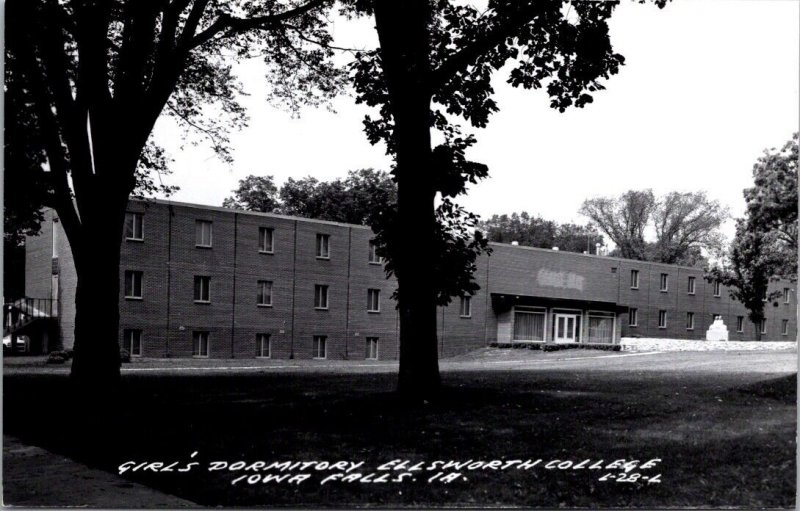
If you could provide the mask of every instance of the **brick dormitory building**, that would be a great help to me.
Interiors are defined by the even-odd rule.
[[[135,356],[151,357],[397,359],[399,319],[392,296],[396,283],[387,278],[372,241],[373,231],[363,226],[173,202],[131,200],[121,247],[119,344]],[[475,295],[456,298],[450,306],[438,309],[439,356],[450,356],[496,343],[619,343],[622,336],[702,339],[715,317],[722,317],[732,340],[755,340],[758,327],[764,340],[796,340],[796,286],[786,281],[773,282],[770,288],[781,296],[765,306],[767,319],[760,326],[750,323],[744,306],[730,298],[725,287],[705,280],[702,269],[493,243],[491,255],[480,257],[475,277],[481,288]],[[42,352],[72,347],[76,276],[67,239],[53,211],[47,211],[41,234],[26,241],[26,300],[17,302],[24,316],[26,309],[46,309],[34,300],[48,301],[44,318],[55,325],[49,336],[31,340],[31,349]]]

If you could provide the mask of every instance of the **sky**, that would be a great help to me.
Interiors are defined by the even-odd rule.
[[[493,82],[500,111],[492,116],[486,129],[469,129],[479,140],[467,157],[489,165],[490,175],[457,201],[481,216],[524,211],[560,222],[587,223],[578,211],[582,202],[589,197],[618,195],[630,189],[652,188],[655,193],[702,191],[729,207],[733,216],[741,216],[745,208],[741,190],[752,185],[752,166],[766,148],[782,146],[799,128],[800,96],[800,0],[675,0],[662,9],[629,1],[618,7],[609,25],[615,50],[625,56],[626,64],[606,82],[607,90],[594,94],[594,104],[560,113],[550,108],[545,91],[517,90],[505,83],[506,75],[496,74]],[[304,109],[298,118],[268,104],[260,61],[242,61],[235,69],[250,96],[241,99],[250,116],[250,126],[231,135],[234,164],[221,163],[201,138],[196,146],[182,144],[180,132],[169,119],[159,120],[154,135],[173,157],[173,174],[163,180],[182,188],[172,199],[218,206],[247,174],[272,175],[277,183],[310,175],[322,180],[344,177],[348,171],[363,168],[389,169],[391,163],[382,145],[371,146],[363,133],[361,121],[371,110],[355,103],[351,94],[336,98],[329,109]],[[369,19],[354,23],[336,18],[333,29],[337,45],[371,49],[377,42]],[[733,221],[724,226],[725,235],[732,237]]]

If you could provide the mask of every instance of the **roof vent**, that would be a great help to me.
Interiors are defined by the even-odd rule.
[[[513,246],[519,246],[519,242],[517,241],[512,241],[511,244]]]

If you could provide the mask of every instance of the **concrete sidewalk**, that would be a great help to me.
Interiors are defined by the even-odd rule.
[[[40,448],[26,445],[14,437],[3,435],[3,464],[2,469],[3,506],[30,507],[61,507],[114,508],[175,508],[200,507],[195,503],[163,493],[103,471],[91,468]]]

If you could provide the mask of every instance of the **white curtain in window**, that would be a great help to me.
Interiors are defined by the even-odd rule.
[[[541,313],[536,313],[516,312],[514,322],[514,340],[529,341],[540,341],[544,340],[544,323],[545,315]]]
[[[613,341],[613,318],[589,317],[589,342],[594,342],[609,343]]]

